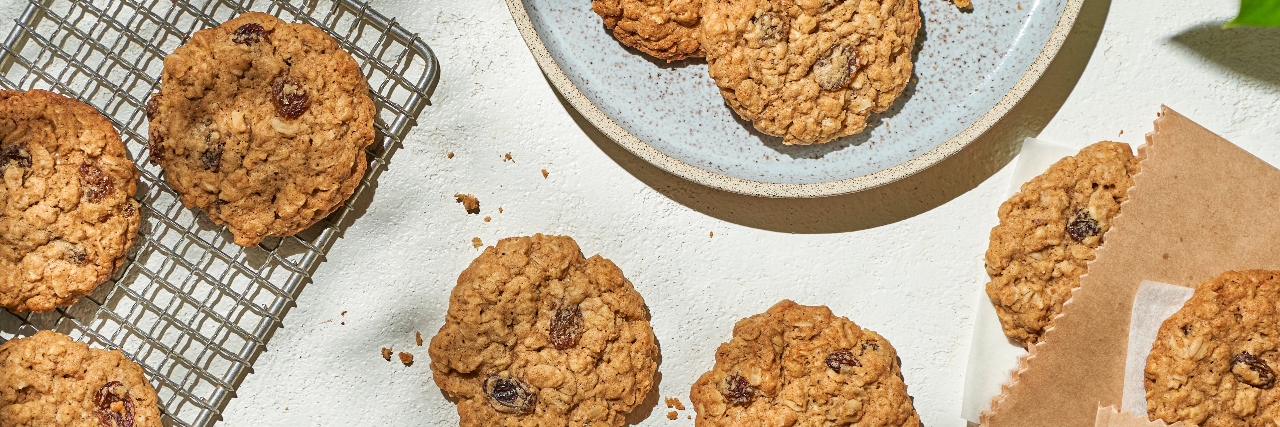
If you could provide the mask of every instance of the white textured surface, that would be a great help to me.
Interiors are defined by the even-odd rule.
[[[365,211],[337,242],[225,412],[225,425],[456,425],[455,408],[432,383],[426,348],[413,346],[414,330],[429,339],[440,326],[456,276],[478,253],[469,242],[538,232],[574,235],[588,256],[598,252],[619,264],[650,304],[663,355],[658,393],[687,400],[689,385],[712,364],[715,346],[728,338],[734,320],[762,311],[781,298],[830,306],[836,313],[883,334],[899,350],[909,391],[927,426],[961,426],[960,407],[973,318],[974,296],[986,280],[981,259],[1010,179],[1008,140],[989,142],[907,182],[853,197],[800,202],[757,200],[714,192],[679,181],[638,162],[575,121],[545,82],[500,0],[439,1],[375,0],[372,5],[422,36],[438,54],[443,74],[431,103],[383,175]],[[1104,138],[1140,144],[1162,102],[1273,163],[1280,161],[1279,126],[1274,107],[1280,100],[1279,36],[1273,31],[1222,32],[1215,27],[1235,13],[1234,0],[1194,3],[1088,0],[1078,28],[1085,40],[1106,22],[1096,43],[1064,49],[1063,62],[1009,119],[1010,126],[1053,141],[1080,147]],[[467,215],[452,199],[454,192],[471,192],[481,199],[482,215]],[[417,355],[412,368],[381,360],[379,349],[388,346]],[[639,425],[693,425],[682,411],[679,421],[668,421],[661,403]],[[19,9],[0,4],[0,22],[11,22]],[[500,160],[509,151],[515,162]]]
[[[456,425],[455,408],[432,383],[425,347],[412,346],[414,330],[428,338],[441,326],[449,292],[458,274],[478,252],[469,243],[477,235],[488,245],[502,237],[540,232],[574,235],[588,255],[598,252],[618,263],[649,303],[662,350],[660,396],[678,396],[688,405],[688,386],[712,364],[715,345],[727,339],[734,320],[762,311],[781,298],[830,306],[834,311],[884,335],[898,348],[909,388],[926,426],[961,426],[960,404],[973,315],[973,295],[986,281],[981,259],[996,210],[1009,185],[1010,168],[1004,168],[970,190],[929,211],[877,228],[824,234],[791,234],[757,229],[717,219],[738,218],[758,205],[700,189],[640,166],[621,167],[611,157],[635,162],[576,123],[543,79],[500,0],[429,2],[401,0],[372,2],[424,38],[438,54],[443,74],[432,102],[384,175],[366,213],[349,228],[304,292],[226,412],[226,425]],[[1277,48],[1275,35],[1263,40],[1193,29],[1225,21],[1235,12],[1233,0],[1186,4],[1139,0],[1111,2],[1101,36],[1077,85],[1039,137],[1079,147],[1105,138],[1139,144],[1163,102],[1273,163],[1280,159],[1274,106],[1280,99],[1275,59],[1262,54]],[[379,358],[383,345],[414,352],[419,362],[408,368]],[[456,192],[472,192],[481,199],[482,215],[466,215],[451,197]],[[1244,71],[1216,64],[1174,38],[1189,30],[1201,49]],[[639,425],[692,425],[681,412],[680,421],[668,421],[661,403]],[[908,205],[922,196],[888,193],[878,203]],[[707,206],[695,201],[701,193],[714,201],[740,204]],[[511,151],[514,164],[499,158]],[[1240,60],[1232,52],[1257,58]],[[820,224],[842,219],[818,218]]]

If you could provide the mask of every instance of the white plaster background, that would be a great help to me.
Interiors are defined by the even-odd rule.
[[[617,263],[649,303],[662,354],[659,396],[677,396],[687,404],[689,386],[712,364],[715,346],[729,337],[734,320],[763,311],[783,297],[805,304],[822,304],[889,339],[899,351],[910,394],[926,426],[962,426],[959,412],[974,309],[986,278],[981,260],[1012,170],[1009,164],[1023,135],[1081,147],[1102,138],[1140,144],[1162,102],[1274,164],[1279,162],[1280,32],[1269,30],[1222,31],[1215,28],[1235,13],[1236,1],[1090,0],[1061,58],[997,131],[949,161],[904,182],[855,196],[809,201],[762,200],[726,194],[687,183],[648,166],[611,143],[566,109],[542,76],[501,0],[430,1],[372,0],[371,5],[422,36],[439,57],[442,75],[431,102],[379,181],[365,212],[342,234],[226,410],[223,425],[457,425],[455,408],[433,384],[426,348],[412,344],[415,330],[428,340],[441,325],[456,275],[480,252],[470,245],[474,236],[491,245],[499,238],[540,232],[572,235],[588,256],[597,252]],[[639,426],[693,425],[691,407],[669,422],[660,403]],[[466,215],[451,195],[457,192],[475,193],[481,201],[482,215]],[[413,352],[418,360],[411,368],[380,358],[381,347]],[[25,2],[0,3],[0,22],[13,22]],[[500,159],[509,151],[515,162]]]

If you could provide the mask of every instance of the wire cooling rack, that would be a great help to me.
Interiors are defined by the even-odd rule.
[[[354,0],[310,0],[297,5],[281,1],[225,0],[185,1],[163,0],[32,0],[0,48],[0,86],[9,89],[45,88],[91,103],[113,121],[142,175],[137,196],[143,207],[140,234],[127,262],[110,282],[72,306],[47,313],[16,316],[0,309],[0,341],[50,328],[97,346],[119,349],[143,366],[159,394],[166,425],[209,426],[220,419],[220,415],[332,243],[372,196],[370,188],[425,106],[438,78],[438,64],[428,46],[391,19]],[[270,238],[257,247],[243,248],[234,244],[231,234],[199,212],[182,207],[177,195],[163,183],[160,169],[147,163],[147,126],[143,107],[149,94],[158,89],[163,57],[200,29],[213,27],[249,9],[269,13],[288,21],[304,22],[326,30],[361,64],[377,108],[376,141],[369,147],[369,171],[351,199],[326,220],[292,238]]]

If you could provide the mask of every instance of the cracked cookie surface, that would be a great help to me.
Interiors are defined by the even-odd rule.
[[[782,137],[784,144],[815,144],[862,132],[871,114],[886,111],[905,89],[913,72],[912,54],[921,21],[917,0],[706,0],[702,8],[702,46],[706,54],[709,72],[729,106],[763,133]]]
[[[157,427],[162,425],[156,392],[146,378],[142,369],[118,351],[93,349],[62,334],[49,331],[41,331],[30,337],[13,339],[0,346],[0,425],[9,426],[124,427]]]
[[[238,245],[254,246],[267,236],[289,236],[300,232],[333,212],[355,191],[367,167],[365,148],[374,141],[374,109],[366,81],[357,63],[333,38],[311,25],[287,23],[269,15],[249,11],[215,28],[197,31],[187,42],[165,58],[160,92],[147,101],[151,159],[165,170],[167,182],[180,194],[184,205],[204,210],[213,222],[229,227]]]
[[[570,237],[538,235],[504,239],[487,249],[461,274],[451,296],[445,324],[431,340],[429,351],[435,383],[457,403],[462,426],[527,426],[564,425],[622,426],[627,413],[641,403],[652,388],[657,367],[658,351],[645,302],[614,263],[597,255],[586,259]]]
[[[1080,277],[1087,272],[1087,264],[1094,259],[1095,248],[1099,247],[1133,184],[1133,175],[1137,173],[1139,158],[1135,157],[1127,143],[1099,142],[1084,148],[1075,156],[1061,159],[1042,174],[1022,185],[1021,190],[999,207],[1000,223],[991,230],[989,248],[985,255],[985,267],[991,279],[986,286],[986,292],[994,304],[1005,335],[1029,348],[1037,342],[1080,282]]]
[[[1205,427],[1248,426],[1273,426],[1276,419],[1280,419],[1280,388],[1275,387],[1276,368],[1280,366],[1280,317],[1276,303],[1280,298],[1280,271],[1251,270],[1229,272],[1197,286],[1193,295],[1177,312],[1162,323],[1146,363],[1144,383],[1150,418]]]
[[[714,369],[702,375],[692,388],[690,398],[697,413],[695,425],[700,427],[775,426],[816,427],[820,426],[917,427],[921,424],[901,375],[897,353],[888,341],[874,332],[861,328],[845,317],[836,317],[826,306],[803,306],[784,299],[765,312],[735,323],[732,339],[717,348]]]
[[[140,215],[136,194],[138,171],[111,123],[90,105],[46,91],[0,91],[0,190],[0,305],[16,313],[32,311],[41,312],[72,304],[108,279],[124,262],[138,231]]]
[[[692,57],[704,56],[700,43],[700,0],[592,0],[592,8],[603,20],[605,27],[622,43],[655,57],[670,62]]]

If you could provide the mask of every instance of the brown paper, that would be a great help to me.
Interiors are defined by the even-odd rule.
[[[1114,407],[1107,407],[1099,406],[1097,409],[1094,427],[1184,427],[1183,423],[1179,422],[1169,425],[1159,420],[1153,421],[1149,421],[1146,416],[1136,417],[1126,412],[1120,412]]]
[[[1027,357],[1002,396],[993,402],[993,409],[984,415],[982,425],[994,427],[1089,427],[1095,425],[1098,406],[1120,406],[1121,400],[1131,304],[1140,281],[1146,279],[1190,287],[1232,269],[1280,269],[1280,221],[1275,220],[1280,208],[1280,171],[1165,106],[1145,144],[1139,150],[1145,157],[1130,193],[1088,272],[1032,356]]]

